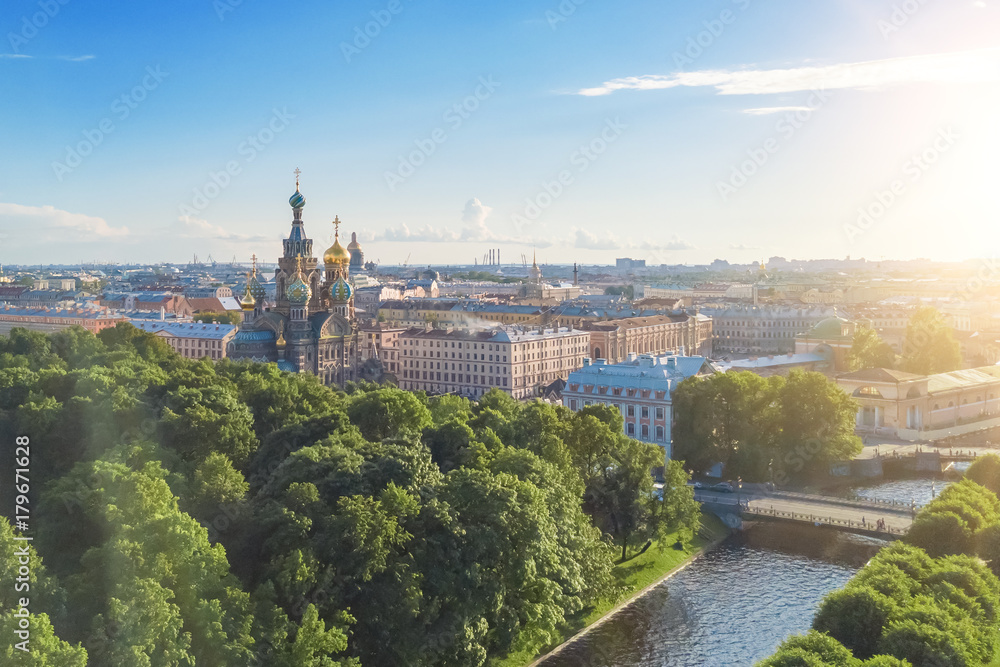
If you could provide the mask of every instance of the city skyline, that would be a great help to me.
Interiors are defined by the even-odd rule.
[[[334,8],[311,1],[285,13],[243,2],[184,3],[180,12],[164,7],[86,7],[54,2],[14,2],[0,52],[7,94],[33,107],[0,109],[7,156],[0,170],[0,260],[7,264],[90,260],[187,261],[193,255],[275,257],[288,227],[295,169],[301,167],[307,230],[321,245],[332,239],[331,220],[338,214],[347,232],[357,232],[369,258],[386,263],[469,264],[495,246],[513,260],[537,247],[539,263],[607,264],[627,255],[658,264],[746,263],[775,255],[802,259],[832,257],[965,259],[1000,241],[992,223],[1000,209],[989,187],[1000,139],[992,114],[1000,99],[999,4],[993,0],[947,4],[842,2],[820,7],[735,0],[679,9],[642,1],[613,6],[587,2],[511,3],[496,8],[402,1]]]

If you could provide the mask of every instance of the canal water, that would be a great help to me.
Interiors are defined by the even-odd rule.
[[[843,586],[886,542],[814,527],[761,522],[732,537],[614,617],[542,663],[542,667],[713,667],[748,666],[770,655],[786,637],[807,631],[820,601],[828,593]],[[931,499],[931,479],[915,479],[880,483],[847,490],[849,494],[908,503],[912,498],[922,505]],[[939,493],[948,483],[937,479],[934,490]]]

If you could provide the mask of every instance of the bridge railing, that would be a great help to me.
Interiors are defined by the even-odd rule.
[[[857,497],[845,498],[779,491],[762,494],[742,494],[738,497],[743,500],[760,501],[769,497],[803,501],[818,504],[832,504],[871,510],[892,511],[899,513],[909,513],[912,504],[897,501],[870,499]],[[724,496],[706,497],[699,489],[695,494],[695,499],[704,502],[712,502],[718,504],[739,504],[737,499],[729,500]],[[917,509],[923,505],[917,504]]]
[[[841,526],[873,533],[883,533],[889,535],[902,535],[906,533],[906,529],[896,528],[887,525],[884,529],[878,529],[874,523],[869,521],[863,522],[846,519],[839,519],[832,517],[824,517],[817,515],[792,512],[765,508],[753,507],[748,508],[744,507],[744,514],[773,517],[822,525]]]
[[[885,499],[869,498],[855,495],[843,498],[832,496],[824,496],[791,492],[778,491],[771,494],[777,497],[783,497],[821,502],[829,504],[839,504],[859,506],[859,507],[896,508],[900,510],[909,510],[912,504],[908,502]]]

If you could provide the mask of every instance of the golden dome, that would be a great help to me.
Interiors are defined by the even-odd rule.
[[[247,273],[247,283],[245,291],[240,303],[241,306],[244,311],[253,311],[256,305],[256,300],[251,285],[251,274]]]
[[[339,228],[340,222],[338,216],[334,221],[335,231],[335,239],[334,244],[324,252],[324,264],[328,266],[337,264],[348,265],[351,259],[351,253],[339,242]]]

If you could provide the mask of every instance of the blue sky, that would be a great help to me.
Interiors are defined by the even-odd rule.
[[[642,257],[652,262],[748,261],[760,257],[926,257],[955,259],[992,253],[1000,239],[994,183],[1000,149],[1000,0],[901,0],[650,2],[579,0],[493,3],[422,0],[263,3],[258,0],[186,0],[158,3],[7,0],[0,35],[0,262],[145,261],[277,255],[288,228],[294,168],[301,167],[307,229],[321,247],[331,239],[335,214],[363,240],[369,257],[387,263],[468,262],[497,246],[510,261],[537,248],[542,262],[612,262],[616,256]]]

